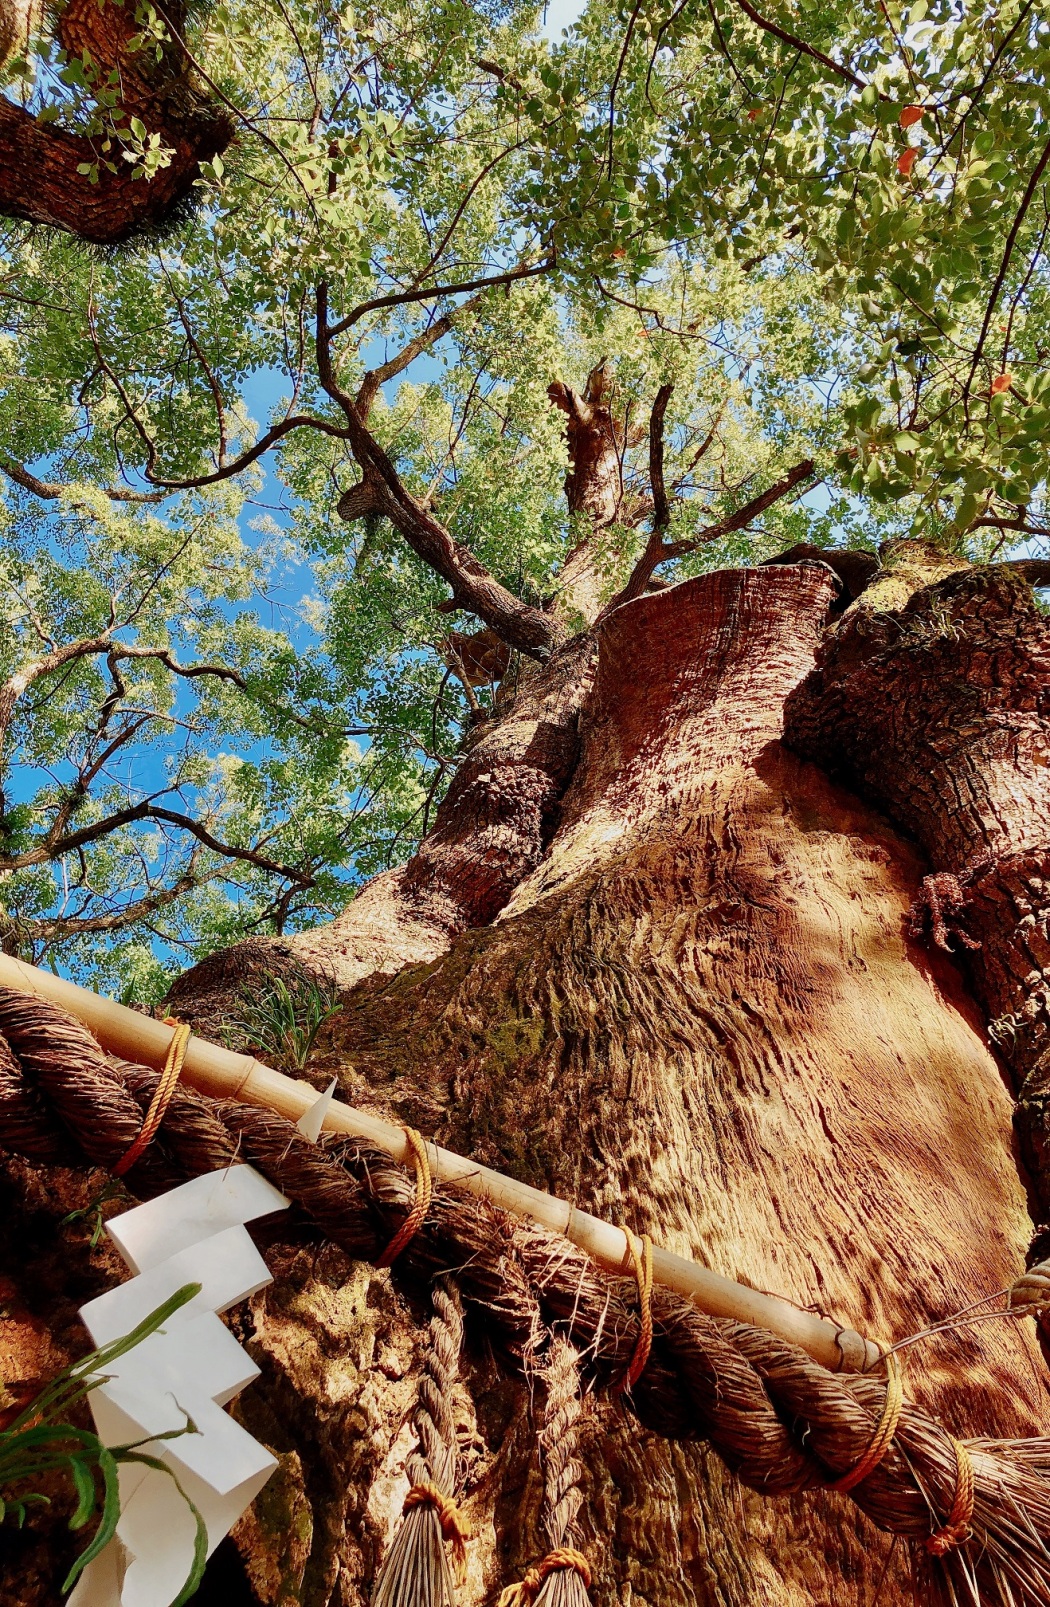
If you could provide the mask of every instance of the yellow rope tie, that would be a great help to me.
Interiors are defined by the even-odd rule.
[[[439,1521],[443,1537],[452,1546],[454,1570],[458,1582],[462,1582],[466,1565],[466,1544],[471,1532],[456,1502],[431,1481],[412,1485],[406,1495],[403,1506],[405,1513],[418,1506],[428,1505],[434,1508]]]
[[[498,1607],[530,1607],[535,1600],[546,1577],[553,1572],[561,1570],[570,1570],[579,1574],[586,1590],[590,1589],[592,1576],[589,1564],[584,1554],[572,1547],[563,1546],[552,1551],[538,1564],[528,1570],[521,1581],[505,1588],[498,1599]]]
[[[178,1022],[175,1018],[167,1017],[164,1023],[174,1027],[165,1062],[155,1093],[146,1113],[140,1132],[112,1170],[115,1176],[121,1177],[137,1162],[156,1134],[163,1121],[181,1074],[192,1029],[187,1023]]]
[[[842,1492],[848,1492],[857,1486],[875,1470],[884,1458],[897,1429],[903,1407],[903,1386],[896,1358],[891,1352],[884,1357],[887,1378],[885,1402],[878,1424],[865,1452],[855,1466],[844,1475],[830,1484],[828,1488]]]
[[[653,1284],[652,1243],[647,1234],[639,1240],[628,1230],[626,1235],[639,1294],[640,1328],[628,1369],[623,1379],[614,1386],[613,1393],[621,1393],[634,1388],[648,1361],[652,1345],[653,1329],[651,1298]]]
[[[412,1153],[416,1176],[416,1197],[412,1208],[398,1231],[385,1250],[375,1263],[376,1267],[388,1267],[405,1248],[421,1226],[430,1208],[433,1189],[432,1175],[425,1141],[415,1129],[405,1126],[403,1130]]]
[[[952,1506],[945,1524],[926,1539],[925,1544],[927,1551],[935,1557],[942,1557],[949,1551],[962,1545],[971,1538],[971,1521],[973,1516],[975,1493],[974,1467],[966,1446],[957,1440],[953,1440],[956,1462],[956,1484]]]

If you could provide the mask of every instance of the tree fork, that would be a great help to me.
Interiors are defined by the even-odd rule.
[[[119,149],[112,173],[100,148],[102,138],[79,134],[44,122],[0,96],[0,214],[61,229],[95,245],[117,245],[177,221],[191,200],[201,164],[227,149],[234,127],[224,110],[198,89],[177,41],[167,42],[160,62],[153,61],[148,50],[131,48],[138,30],[132,4],[120,5],[113,0],[68,0],[55,27],[58,41],[69,58],[90,60],[102,83],[111,75],[120,82],[119,113],[128,119],[136,116],[171,152],[170,163],[148,178],[133,179]],[[97,165],[97,183],[77,169]],[[173,14],[174,25],[181,26],[182,10]]]

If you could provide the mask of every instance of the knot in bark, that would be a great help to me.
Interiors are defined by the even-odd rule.
[[[908,924],[909,935],[918,940],[930,939],[935,946],[947,952],[953,952],[952,938],[957,939],[964,948],[972,951],[981,948],[981,943],[966,932],[962,920],[971,901],[958,876],[948,872],[940,872],[925,877],[919,894],[911,906]]]

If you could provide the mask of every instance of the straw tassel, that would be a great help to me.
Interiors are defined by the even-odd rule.
[[[578,1458],[578,1431],[581,1409],[578,1353],[564,1338],[553,1336],[544,1373],[547,1392],[543,1427],[538,1438],[544,1473],[543,1529],[549,1552],[518,1581],[501,1592],[499,1607],[590,1607],[591,1568],[582,1550],[583,1533],[578,1519],[583,1502],[581,1487],[583,1468]]]
[[[469,1532],[455,1499],[457,1488],[457,1440],[453,1401],[463,1340],[463,1318],[460,1297],[451,1279],[444,1275],[435,1281],[428,1348],[414,1419],[419,1445],[406,1466],[411,1485],[404,1501],[403,1518],[380,1568],[373,1595],[373,1607],[455,1607],[455,1586],[464,1580]],[[451,1545],[452,1568],[445,1550],[446,1541]]]

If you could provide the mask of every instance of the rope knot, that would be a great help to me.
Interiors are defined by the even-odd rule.
[[[416,1506],[429,1505],[434,1509],[440,1525],[443,1538],[452,1545],[453,1561],[457,1579],[461,1580],[466,1568],[466,1544],[472,1534],[456,1502],[431,1481],[424,1481],[409,1488],[403,1504],[405,1514]]]
[[[973,1515],[975,1496],[975,1482],[973,1464],[965,1445],[953,1439],[956,1462],[956,1483],[951,1509],[944,1525],[926,1539],[925,1546],[930,1555],[938,1558],[963,1545],[972,1537],[971,1522]]]
[[[947,1525],[928,1537],[925,1543],[926,1550],[933,1556],[939,1558],[944,1556],[951,1550],[961,1546],[972,1538],[972,1531],[968,1525]]]
[[[552,1550],[540,1562],[529,1569],[520,1581],[504,1589],[498,1599],[498,1607],[531,1607],[548,1575],[559,1570],[574,1571],[579,1575],[586,1590],[590,1589],[592,1578],[590,1566],[584,1554],[573,1547],[565,1546]]]

